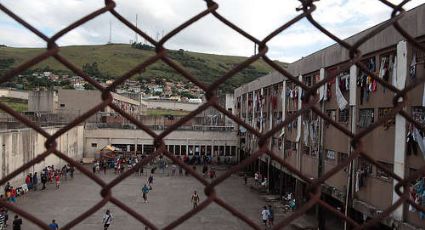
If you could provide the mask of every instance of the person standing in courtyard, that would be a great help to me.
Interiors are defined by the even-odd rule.
[[[15,215],[13,222],[13,230],[21,230],[21,225],[23,224],[22,219],[17,216],[19,215]]]
[[[148,203],[148,199],[147,196],[150,190],[150,189],[146,183],[142,188],[142,195],[145,203]]]
[[[271,205],[268,205],[269,216],[268,221],[269,226],[272,227],[274,223],[274,210],[273,210]]]
[[[46,188],[46,184],[48,179],[47,176],[47,171],[46,171],[42,173],[41,176],[41,183],[43,184],[42,189],[43,190],[47,189]]]
[[[36,171],[33,176],[32,183],[33,181],[33,190],[36,191],[37,191],[38,181],[38,176]]]
[[[51,223],[48,225],[49,229],[54,230],[58,230],[59,228],[58,224],[56,222],[54,218]]]
[[[196,208],[198,205],[200,200],[199,195],[198,196],[196,189],[192,195],[191,200],[191,201],[193,205],[193,208]]]
[[[244,184],[247,185],[248,178],[247,173],[244,173]]]
[[[266,206],[264,206],[262,211],[261,212],[261,218],[264,224],[266,229],[267,229],[268,226],[269,214],[270,216],[269,211]]]
[[[106,210],[106,212],[103,218],[103,221],[102,221],[104,224],[104,230],[107,230],[108,229],[112,222],[112,215],[110,211],[110,210]]]

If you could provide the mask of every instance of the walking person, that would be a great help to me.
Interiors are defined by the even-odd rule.
[[[151,189],[153,182],[154,179],[152,175],[150,175],[148,179],[148,184]]]
[[[49,229],[54,230],[58,230],[59,228],[58,224],[56,222],[54,218],[51,223],[48,225]]]
[[[270,227],[273,227],[274,221],[274,210],[273,210],[271,205],[268,205],[269,216],[268,219],[268,223]]]
[[[96,161],[94,161],[92,167],[92,173],[95,174],[96,174]]]
[[[70,174],[71,179],[73,179],[74,173],[74,166],[71,165],[69,168]]]
[[[55,179],[56,185],[56,189],[59,189],[60,187],[60,177],[59,173],[56,173]]]
[[[269,211],[266,206],[264,206],[262,211],[261,212],[261,218],[265,226],[265,228],[266,230],[268,226],[269,212]]]
[[[21,225],[23,224],[22,219],[17,216],[19,215],[15,215],[13,222],[13,230],[21,230]]]
[[[106,210],[106,212],[103,218],[103,221],[102,221],[104,224],[104,230],[107,230],[108,229],[112,222],[112,215],[110,211],[110,210]]]
[[[191,200],[191,201],[193,205],[193,208],[196,208],[198,205],[200,200],[199,195],[198,196],[196,189],[192,195]]]
[[[150,189],[147,184],[145,184],[142,189],[142,195],[145,203],[148,203],[148,199],[147,196],[150,190]]]
[[[37,172],[35,172],[32,179],[33,185],[34,192],[35,191],[37,191],[38,185],[38,179]]]
[[[247,179],[248,181],[247,173],[245,173],[244,176],[244,184],[247,185]]]
[[[66,165],[63,166],[61,172],[62,170],[62,174],[65,180],[66,181],[67,181],[67,177],[68,169]]]

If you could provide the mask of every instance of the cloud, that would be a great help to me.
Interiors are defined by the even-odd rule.
[[[138,27],[155,39],[169,32],[189,19],[206,9],[206,1],[198,0],[118,0],[116,10],[133,24],[138,14]],[[245,31],[261,40],[274,30],[302,12],[294,10],[301,4],[296,0],[271,0],[267,1],[255,0],[216,0],[219,5],[218,12]],[[391,9],[377,0],[327,0],[315,2],[317,9],[313,14],[314,18],[327,29],[341,38],[346,38],[391,17]],[[253,54],[253,43],[209,15],[182,31],[166,43],[167,48],[187,50],[220,54],[249,56]],[[41,0],[37,1],[25,0],[2,0],[0,2],[47,35],[51,36],[76,20],[104,6],[103,0]],[[335,43],[331,39],[324,35],[311,25],[307,20],[303,19],[271,40],[269,44],[269,57],[285,61],[292,61]],[[109,39],[109,23],[112,23],[112,41],[116,43],[128,43],[135,38],[135,33],[116,19],[109,13],[105,13],[73,30],[58,40],[58,44],[62,46],[68,45],[103,44],[107,43]],[[0,38],[0,44],[21,47],[46,47],[43,42],[0,11],[0,30],[2,34]],[[421,0],[409,2],[404,8],[410,9],[422,3]],[[402,0],[392,0],[391,2],[398,4]],[[145,40],[138,37],[139,42]]]

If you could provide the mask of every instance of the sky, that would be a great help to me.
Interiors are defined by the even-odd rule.
[[[138,27],[155,39],[160,38],[193,16],[206,9],[206,3],[202,0],[116,0],[117,5],[115,9],[128,20],[135,23],[137,14],[138,18]],[[258,39],[263,39],[274,30],[299,14],[296,9],[301,3],[296,0],[215,0],[219,5],[218,12],[235,24]],[[317,7],[312,16],[327,29],[341,38],[346,38],[390,18],[391,9],[377,0],[322,0],[315,2]],[[254,54],[254,44],[223,24],[210,14],[170,39],[164,46],[169,49],[180,49],[201,52],[227,55],[248,56]],[[47,35],[51,36],[76,20],[103,6],[105,0],[0,0],[3,5]],[[311,25],[307,20],[303,19],[271,40],[268,44],[269,48],[268,56],[273,59],[287,62],[291,62],[330,45],[335,42]],[[135,34],[108,12],[73,30],[58,40],[59,46],[106,44],[109,40],[109,32],[111,24],[112,43],[124,43],[128,44],[136,39]],[[0,44],[15,47],[46,47],[47,44],[0,10]],[[425,3],[425,0],[412,0],[405,6],[407,10]],[[145,42],[143,38],[137,37],[138,42]],[[398,3],[403,0],[390,0],[390,2]]]

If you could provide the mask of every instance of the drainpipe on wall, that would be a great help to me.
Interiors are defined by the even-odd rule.
[[[350,82],[349,99],[349,103],[351,115],[351,123],[350,128],[352,133],[356,133],[356,129],[357,111],[356,103],[357,95],[356,97],[357,89],[357,85],[356,83],[358,70],[356,65],[350,66]],[[345,216],[349,216],[349,210],[352,206],[352,201],[354,197],[354,191],[353,187],[354,183],[355,168],[356,169],[355,165],[355,160],[350,162],[348,169],[348,174],[347,178],[345,206],[344,211]],[[348,154],[351,155],[353,150],[350,142],[349,144],[349,150]],[[346,221],[344,221],[344,230],[347,230],[348,225]]]

